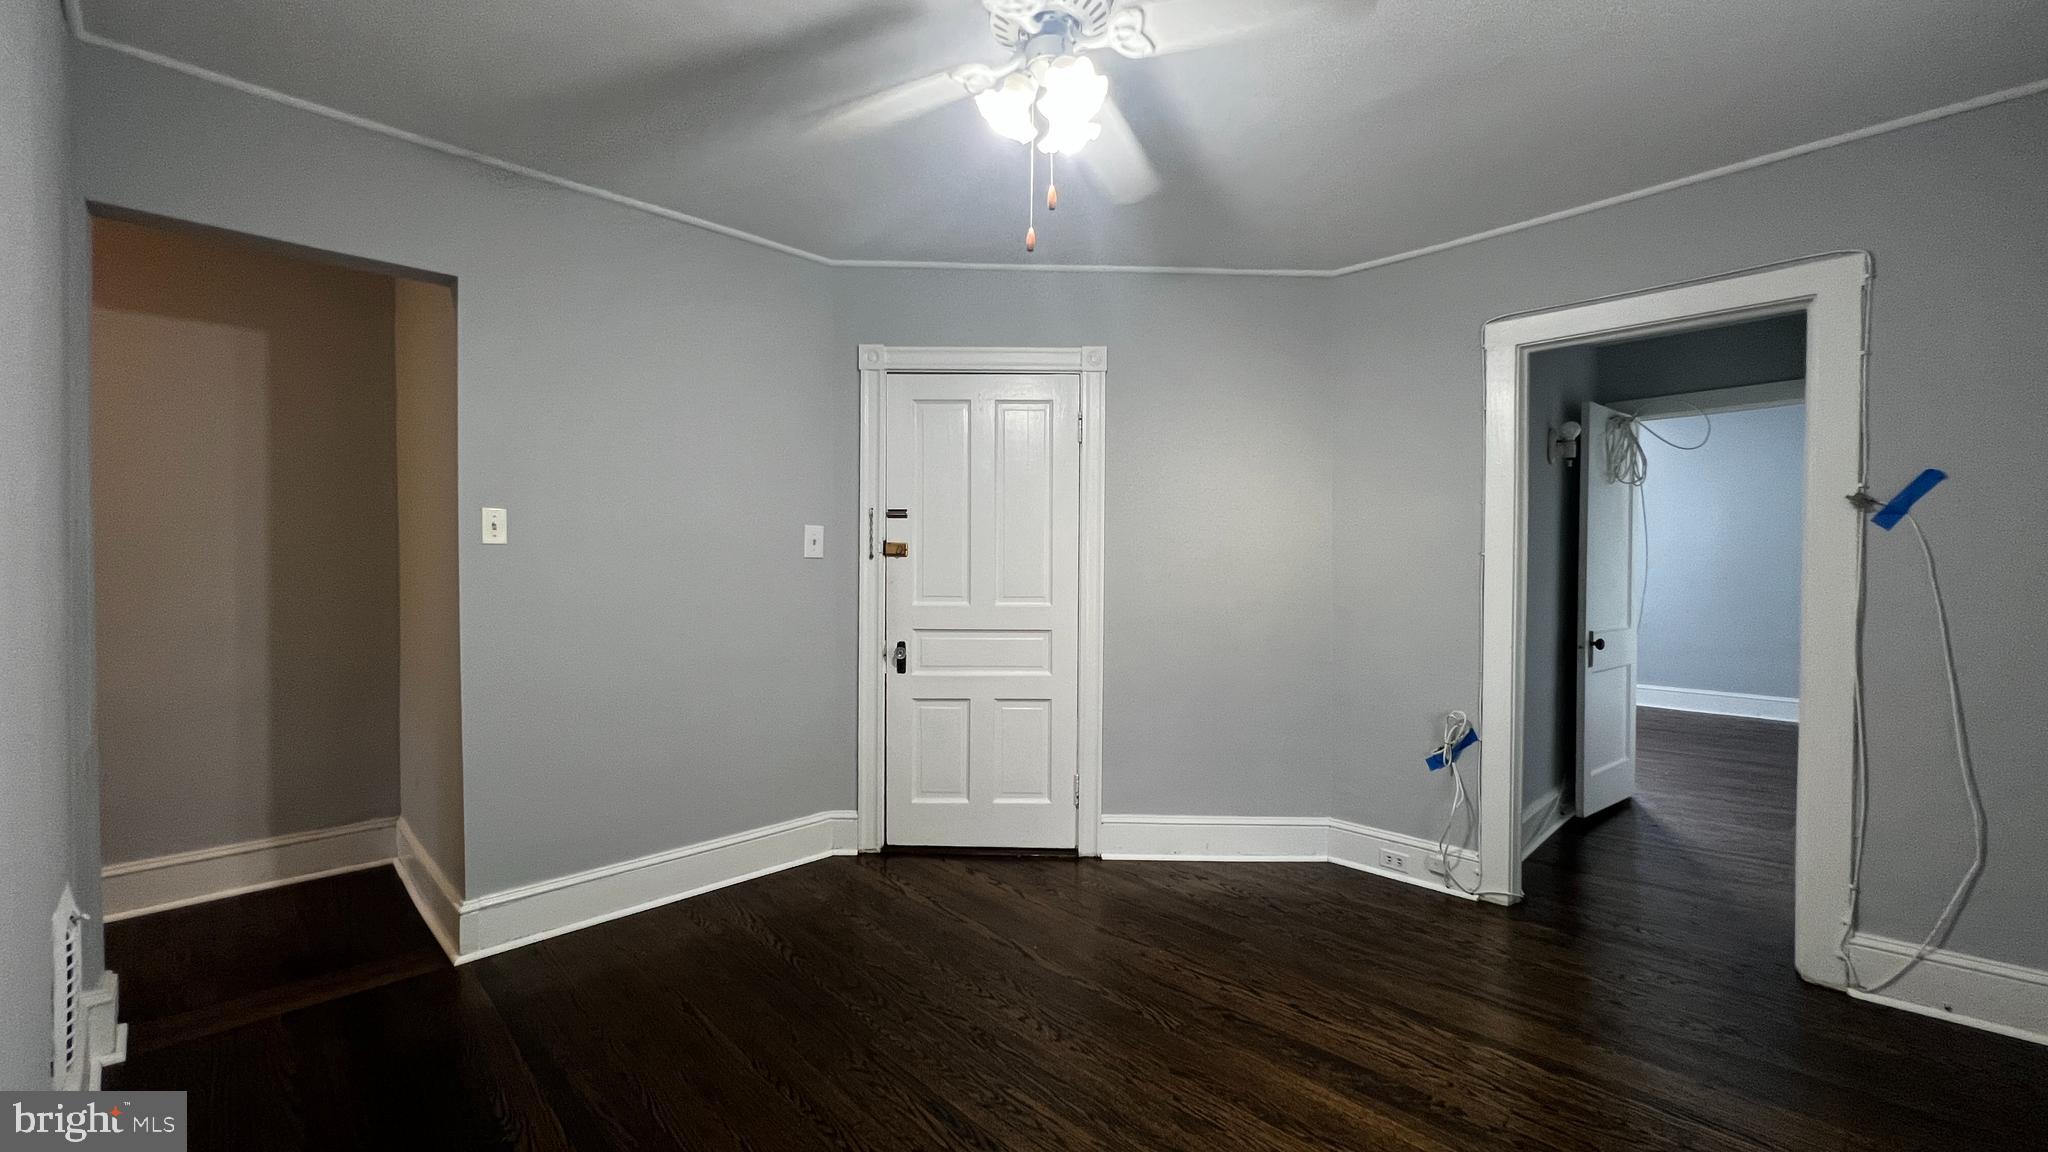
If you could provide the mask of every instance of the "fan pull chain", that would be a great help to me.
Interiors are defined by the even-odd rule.
[[[1048,152],[1048,184],[1046,205],[1049,211],[1055,211],[1058,206],[1058,197],[1055,174],[1055,154]]]
[[[1037,238],[1035,228],[1035,209],[1036,191],[1035,164],[1036,148],[1027,142],[1026,147],[1028,158],[1027,207],[1027,231],[1025,239],[1026,252],[1035,252]]]

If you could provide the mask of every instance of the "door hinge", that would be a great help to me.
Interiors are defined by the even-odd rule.
[[[867,511],[867,553],[870,560],[875,558],[875,509],[871,506]]]
[[[1074,805],[1078,808],[1080,804],[1081,796],[1081,791],[1080,778],[1078,772],[1073,776],[1073,795]]]
[[[1085,414],[1077,414],[1077,441],[1085,444]]]

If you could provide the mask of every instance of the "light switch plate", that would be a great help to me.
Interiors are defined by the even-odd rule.
[[[508,543],[507,530],[507,514],[505,509],[484,507],[481,514],[481,543],[486,544],[504,544]]]
[[[804,529],[803,546],[803,557],[808,558],[822,558],[824,554],[824,528],[820,525],[806,525]]]

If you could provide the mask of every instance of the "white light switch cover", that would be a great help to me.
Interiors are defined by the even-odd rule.
[[[804,558],[822,558],[824,554],[824,528],[820,525],[805,525],[804,530],[803,554]]]
[[[505,509],[484,507],[481,514],[481,543],[486,544],[507,544],[507,514]]]

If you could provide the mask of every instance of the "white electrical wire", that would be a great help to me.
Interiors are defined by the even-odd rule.
[[[1923,556],[1940,630],[1950,706],[1952,730],[1958,765],[1973,816],[1974,859],[1929,933],[1907,961],[1875,985],[1864,985],[1846,945],[1855,925],[1855,898],[1860,880],[1867,811],[1867,773],[1859,771],[1856,786],[1856,833],[1851,865],[1851,903],[1838,949],[1845,966],[1849,987],[1873,995],[1892,985],[1945,942],[1985,866],[1988,843],[1987,820],[1969,746],[1950,626],[1932,548],[1916,519],[1908,512],[1903,519],[1913,530]],[[1863,746],[1860,672],[1862,644],[1860,605],[1856,664],[1859,674],[1856,715],[1860,764],[1868,768],[1860,753]]]
[[[1628,485],[1635,490],[1635,502],[1640,509],[1639,532],[1642,542],[1643,568],[1640,594],[1635,597],[1635,626],[1639,631],[1644,616],[1650,579],[1650,546],[1647,501],[1644,485],[1647,478],[1648,460],[1640,439],[1640,431],[1645,431],[1668,446],[1681,451],[1694,451],[1704,448],[1711,439],[1713,429],[1711,416],[1697,406],[1681,401],[1706,423],[1702,437],[1694,444],[1679,444],[1643,423],[1643,417],[1635,414],[1617,414],[1611,417],[1604,431],[1608,474],[1611,481]]]
[[[1928,934],[1904,963],[1876,984],[1865,985],[1847,946],[1856,929],[1868,811],[1868,748],[1864,695],[1864,633],[1867,614],[1867,532],[1859,552],[1853,698],[1854,741],[1853,830],[1848,904],[1836,950],[1844,965],[1848,986],[1866,994],[1877,994],[1895,983],[1946,941],[1985,867],[1988,847],[1987,818],[1969,747],[1951,631],[1932,547],[1917,520],[1909,512],[1903,518],[1913,531],[1923,557],[1940,631],[1957,759],[1973,821],[1973,860]],[[1613,415],[1604,431],[1610,480],[1634,487],[1641,512],[1644,572],[1642,593],[1637,600],[1637,623],[1639,627],[1649,588],[1650,555],[1647,498],[1643,491],[1649,465],[1638,433],[1645,430],[1670,447],[1684,451],[1702,449],[1712,437],[1712,417],[1695,406],[1694,410],[1707,424],[1697,444],[1679,444],[1643,423],[1640,415]],[[1862,460],[1867,461],[1867,422],[1861,422]]]
[[[1460,838],[1460,844],[1472,832],[1473,810],[1455,756],[1457,746],[1471,730],[1469,718],[1464,711],[1452,711],[1445,714],[1443,725],[1443,741],[1436,752],[1442,756],[1454,782],[1452,804],[1439,840],[1438,858],[1442,863],[1445,881],[1465,895],[1477,895],[1477,886],[1468,889],[1457,877],[1455,863],[1449,854],[1452,830],[1461,809],[1467,813],[1465,836]]]
[[[1640,441],[1639,428],[1671,447],[1683,451],[1694,451],[1706,446],[1712,436],[1712,420],[1710,415],[1696,406],[1681,401],[1705,422],[1705,429],[1699,441],[1689,445],[1677,443],[1651,427],[1645,426],[1642,415],[1617,413],[1611,417],[1605,430],[1609,477],[1613,481],[1640,488],[1647,475],[1647,459]]]
[[[1852,812],[1850,873],[1836,954],[1843,966],[1846,986],[1856,988],[1861,982],[1847,946],[1858,924],[1862,851],[1866,836],[1868,781],[1868,746],[1865,711],[1864,640],[1868,598],[1868,555],[1869,534],[1867,529],[1858,531],[1853,648],[1851,667],[1852,729]],[[1863,342],[1858,364],[1857,415],[1857,488],[1848,499],[1861,515],[1867,515],[1877,503],[1868,495],[1870,436],[1868,395],[1875,270],[1866,253],[1866,279],[1859,316]]]

